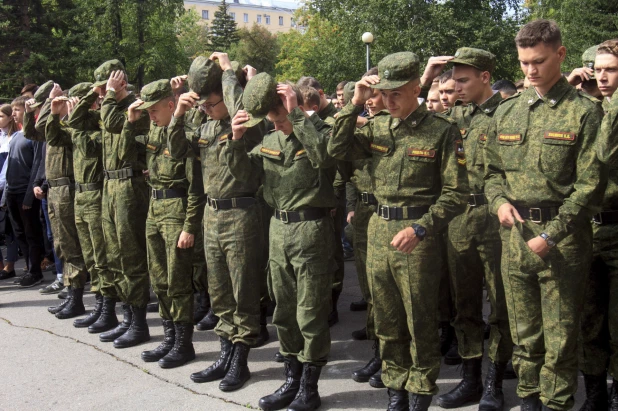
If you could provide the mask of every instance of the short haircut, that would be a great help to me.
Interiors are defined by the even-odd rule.
[[[25,106],[25,104],[28,99],[28,98],[24,96],[20,96],[16,98],[11,102],[11,106],[15,106],[18,105],[26,107]]]
[[[439,78],[439,83],[441,84],[446,82],[452,79],[453,77],[453,70],[451,69],[442,74]]]
[[[30,84],[26,84],[21,90],[20,94],[25,94],[23,93],[31,92],[33,95],[37,91],[39,87],[35,84],[31,83]]]
[[[362,77],[366,77],[372,75],[377,75],[379,74],[378,69],[378,67],[373,67],[362,76]]]
[[[312,87],[318,91],[323,90],[323,89],[320,83],[314,77],[304,76],[300,78],[296,84],[297,87],[306,86]]]
[[[514,83],[516,88],[523,88],[525,85],[525,79],[521,79],[519,80],[518,80]]]
[[[288,81],[287,81],[282,84],[284,84],[289,85],[295,93],[297,98],[297,104],[300,108],[300,106],[304,106],[304,101],[303,96],[298,86]],[[281,98],[277,98],[275,102],[275,107],[274,105],[273,110],[277,110],[277,111],[282,107],[284,107],[283,102]]]
[[[513,95],[517,93],[517,86],[512,82],[508,80],[502,79],[497,81],[492,85],[492,90],[499,91],[506,93],[510,95]],[[523,87],[523,83],[522,81],[522,85]]]
[[[603,54],[610,54],[615,56],[618,57],[618,39],[611,39],[613,40],[608,40],[602,43],[598,46],[596,54],[598,55]]]
[[[320,95],[318,91],[312,87],[304,86],[297,87],[298,88],[303,98],[304,103],[309,106],[320,106]]]
[[[524,25],[519,31],[515,39],[516,46],[520,48],[530,48],[542,43],[543,44],[557,48],[562,46],[561,30],[554,20],[538,19]]]
[[[336,87],[336,91],[342,91],[347,83],[349,82],[347,81],[343,81],[339,83]]]

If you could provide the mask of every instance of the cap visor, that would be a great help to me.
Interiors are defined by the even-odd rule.
[[[149,108],[156,104],[162,100],[158,100],[156,101],[144,102],[138,106],[139,111],[140,110],[144,110]]]
[[[40,102],[37,102],[29,106],[32,108],[36,108],[42,105],[44,103]]]
[[[371,85],[371,88],[378,89],[386,89],[386,90],[399,88],[400,87],[408,83],[413,80],[413,79],[401,81],[392,81],[381,79],[379,83]]]
[[[249,113],[248,114],[250,118],[250,119],[244,123],[243,124],[246,128],[250,128],[259,124],[266,117],[265,115],[261,116],[256,116]]]
[[[92,88],[101,87],[107,84],[107,80],[103,80],[105,81],[101,81],[95,82],[93,83]]]

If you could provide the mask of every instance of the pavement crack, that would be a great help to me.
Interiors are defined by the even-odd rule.
[[[204,396],[225,402],[225,403],[237,405],[249,409],[259,409],[245,403],[245,404],[210,394],[198,392],[185,385],[170,380],[155,374],[146,369],[139,366],[125,359],[119,357],[110,352],[104,350],[94,344],[88,343],[72,337],[58,334],[52,331],[41,328],[29,326],[19,325],[15,324],[8,319],[0,316],[0,320],[1,320],[13,327],[38,331],[47,333],[56,337],[67,339],[94,349],[99,352],[109,356],[120,362],[124,363],[153,377],[161,381],[175,386],[191,393],[195,395]]]

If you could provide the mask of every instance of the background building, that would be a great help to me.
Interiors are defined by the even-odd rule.
[[[230,15],[234,18],[238,28],[245,28],[250,29],[254,24],[258,24],[273,33],[286,32],[297,27],[293,17],[295,10],[300,6],[296,1],[276,0],[229,0],[227,3]],[[216,0],[191,0],[183,2],[186,9],[194,9],[198,14],[204,24],[210,25],[221,2]]]

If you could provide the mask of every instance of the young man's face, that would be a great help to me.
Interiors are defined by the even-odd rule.
[[[275,126],[275,130],[283,132],[286,135],[290,135],[293,131],[293,127],[292,123],[288,120],[288,113],[284,107],[280,106],[278,108],[273,110],[269,112],[267,116],[268,120],[272,122]]]
[[[466,104],[473,102],[479,104],[483,103],[482,99],[483,93],[488,83],[490,77],[488,72],[481,72],[477,69],[471,66],[465,65],[456,65],[453,69],[453,79],[455,82],[455,91],[461,101]]]
[[[601,54],[596,56],[595,61],[595,75],[599,90],[604,97],[611,97],[618,88],[618,57],[611,54]]]
[[[552,87],[561,78],[561,65],[566,56],[566,49],[564,46],[556,47],[540,43],[533,47],[517,48],[521,70],[532,87],[546,91]]]
[[[1,111],[0,112],[0,128],[7,128],[11,122],[12,120],[12,115],[8,115]]]
[[[433,90],[428,93],[427,101],[426,102],[428,110],[434,112],[440,113],[444,111],[444,109],[441,103],[440,98],[440,94],[438,90]]]
[[[388,111],[393,118],[405,119],[410,114],[418,107],[418,97],[420,93],[420,88],[418,85],[418,80],[411,81],[400,87],[390,90],[381,90],[382,101]]]
[[[386,108],[382,99],[382,95],[379,89],[373,89],[373,95],[366,102],[366,107],[369,112],[370,116],[373,116],[380,111],[384,110]]]
[[[344,105],[344,90],[342,89],[343,90],[338,90],[336,91],[337,101],[340,107],[343,107]]]
[[[173,99],[169,99],[165,99],[160,101],[155,104],[147,109],[149,116],[150,120],[160,127],[166,127],[170,124],[175,108],[175,104]]]
[[[222,94],[216,93],[211,93],[206,101],[202,105],[204,111],[211,119],[216,120],[221,120],[225,119],[229,117],[229,113],[227,108],[224,103]]]
[[[13,117],[17,123],[22,124],[23,124],[23,119],[25,111],[25,107],[21,105],[13,105],[12,107],[13,113]]]
[[[455,90],[455,82],[452,78],[444,82],[440,82],[438,89],[439,89],[440,99],[442,105],[445,111],[450,108],[454,106],[459,97]]]

